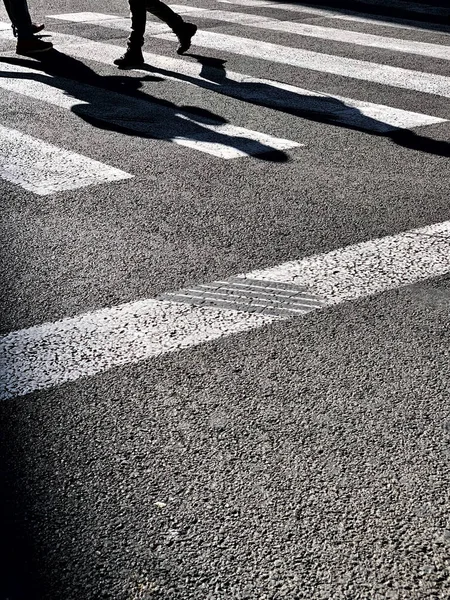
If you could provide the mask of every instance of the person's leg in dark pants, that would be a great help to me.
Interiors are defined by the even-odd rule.
[[[184,21],[182,17],[174,11],[161,0],[145,0],[146,10],[167,24],[172,30],[178,38],[180,44],[177,53],[182,54],[188,50],[190,46],[192,37],[193,37],[197,30],[197,25]]]
[[[128,41],[128,48],[132,49],[141,48],[144,43],[144,36],[146,25],[146,14],[147,12],[145,2],[144,0],[129,0],[129,4],[131,16],[131,32]]]
[[[29,12],[26,0],[4,0],[5,7],[12,24],[14,33],[18,36],[17,48],[16,50],[18,54],[23,54],[27,55],[42,52],[49,50],[53,47],[51,43],[43,41],[33,35],[41,30],[45,26],[33,24]]]
[[[190,47],[191,40],[197,29],[196,25],[184,21],[180,15],[176,13],[168,6],[160,0],[129,0],[131,16],[131,30],[126,53],[120,58],[113,62],[121,68],[134,67],[144,64],[144,60],[141,49],[144,42],[144,37],[146,22],[146,12],[149,12],[167,24],[178,37],[180,45],[177,51],[180,55]]]
[[[129,5],[131,16],[131,30],[127,45],[127,50],[122,56],[113,62],[121,68],[130,68],[137,67],[144,64],[144,60],[141,49],[144,43],[144,36],[146,25],[146,20],[147,12],[144,0],[129,0]]]
[[[24,38],[29,38],[33,36],[32,26],[32,22],[27,5],[26,0],[4,0],[4,4],[8,15],[11,21],[13,28],[17,30],[17,35]]]
[[[146,0],[145,2],[146,10],[165,23],[171,28],[174,33],[176,33],[182,29],[185,23],[181,16],[173,11],[170,7],[160,0]]]

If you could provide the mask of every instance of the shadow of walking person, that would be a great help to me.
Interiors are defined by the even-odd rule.
[[[80,100],[80,104],[73,103],[71,111],[93,126],[127,135],[167,140],[224,158],[252,155],[261,160],[283,162],[289,160],[285,150],[298,144],[232,126],[224,119],[208,110],[195,107],[182,107],[165,100],[155,98],[141,91],[143,82],[157,82],[168,78],[181,81],[250,103],[281,111],[306,119],[386,137],[399,146],[413,150],[446,157],[450,156],[450,144],[420,135],[406,127],[415,125],[418,115],[397,109],[342,99],[280,83],[271,82],[251,77],[239,80],[228,75],[225,67],[226,59],[190,54],[201,66],[198,76],[145,65],[138,70],[147,72],[146,77],[112,76],[101,76],[80,60],[54,50],[41,57],[39,62],[18,58],[1,58],[0,63],[25,67],[23,72],[0,72],[0,77],[12,77],[40,81]],[[423,115],[424,119],[431,123],[440,120]],[[378,119],[372,117],[375,108]]]
[[[399,119],[403,124],[415,126],[417,116],[398,109],[377,106],[375,112],[379,118],[375,118],[367,114],[373,110],[369,103],[357,102],[307,90],[303,90],[287,84],[278,83],[274,85],[270,82],[248,76],[242,81],[229,77],[225,67],[226,60],[192,53],[186,55],[195,59],[202,66],[198,77],[192,76],[151,66],[142,67],[149,73],[157,74],[179,80],[257,105],[279,110],[305,119],[360,131],[374,135],[386,137],[403,147],[440,156],[449,156],[450,144],[419,135],[410,130],[398,126]],[[440,120],[431,118],[430,123]]]
[[[387,135],[394,143],[405,148],[444,157],[450,157],[450,143],[445,141],[437,140],[420,135],[410,130],[398,130]]]
[[[54,50],[39,58],[39,62],[18,58],[1,58],[5,70],[0,74],[2,78],[25,79],[50,86],[68,96],[74,98],[73,104],[69,104],[72,112],[95,127],[128,135],[169,141],[223,158],[232,158],[240,156],[253,156],[261,160],[286,163],[288,156],[282,149],[299,145],[286,140],[262,135],[247,129],[233,126],[220,116],[202,108],[179,106],[166,100],[155,98],[141,91],[143,81],[160,81],[160,77],[150,76],[138,78],[123,76],[101,76],[79,60]],[[56,92],[53,96],[53,103],[62,105]],[[52,102],[49,93],[46,100]],[[22,71],[17,71],[17,67],[22,67]],[[7,68],[8,64],[16,68]]]
[[[349,105],[335,97],[294,87],[290,85],[277,82],[275,86],[272,82],[248,76],[243,80],[239,80],[229,77],[225,68],[226,60],[195,54],[186,54],[201,64],[201,70],[198,78],[152,66],[140,67],[150,73],[158,74],[179,80],[257,105],[275,109],[307,119],[365,131],[369,130],[377,133],[393,129],[388,124],[364,115],[359,109]]]

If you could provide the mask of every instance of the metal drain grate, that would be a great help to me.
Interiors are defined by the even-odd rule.
[[[284,317],[300,316],[306,313],[323,307],[326,303],[320,297],[310,293],[305,288],[293,284],[259,280],[240,277],[233,277],[227,280],[214,282],[183,289],[175,292],[161,294],[157,299],[190,304],[198,306],[208,306],[253,313],[260,313]]]

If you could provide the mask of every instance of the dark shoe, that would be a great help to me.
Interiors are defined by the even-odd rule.
[[[186,52],[190,48],[191,44],[192,37],[194,36],[197,31],[197,25],[190,23],[185,23],[182,28],[182,29],[176,32],[179,42],[179,46],[177,50],[177,54],[182,54]]]
[[[144,64],[144,59],[141,48],[136,49],[132,49],[128,48],[124,54],[118,59],[114,60],[114,64],[122,69],[129,68],[135,68],[140,66]]]
[[[22,55],[31,55],[48,51],[52,49],[53,47],[52,43],[44,41],[36,37],[32,37],[27,39],[19,39],[17,43],[16,53]]]
[[[44,24],[40,24],[32,23],[32,25],[31,30],[33,34],[36,34],[43,30],[45,27],[45,25]],[[15,25],[12,25],[13,33],[14,37],[17,37],[18,33],[17,29]]]
[[[33,34],[36,34],[43,30],[45,28],[45,24],[42,24],[32,23],[32,30]]]

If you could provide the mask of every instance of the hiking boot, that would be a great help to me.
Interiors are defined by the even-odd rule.
[[[45,27],[45,25],[44,24],[40,24],[32,23],[31,30],[33,34],[36,34],[43,30]],[[13,33],[14,37],[17,37],[18,35],[18,31],[15,25],[12,25]]]
[[[178,31],[176,33],[180,44],[177,50],[177,54],[182,54],[186,52],[190,48],[191,44],[192,37],[194,36],[197,31],[197,25],[190,23],[184,23],[182,28]]]
[[[140,66],[144,64],[144,59],[141,48],[127,48],[126,52],[120,57],[113,61],[115,65],[122,69],[131,68],[135,68]]]
[[[35,37],[30,37],[32,38],[20,39],[18,40],[16,49],[16,53],[20,55],[33,55],[39,53],[45,52],[51,50],[53,47],[52,43],[44,41],[40,39]]]

